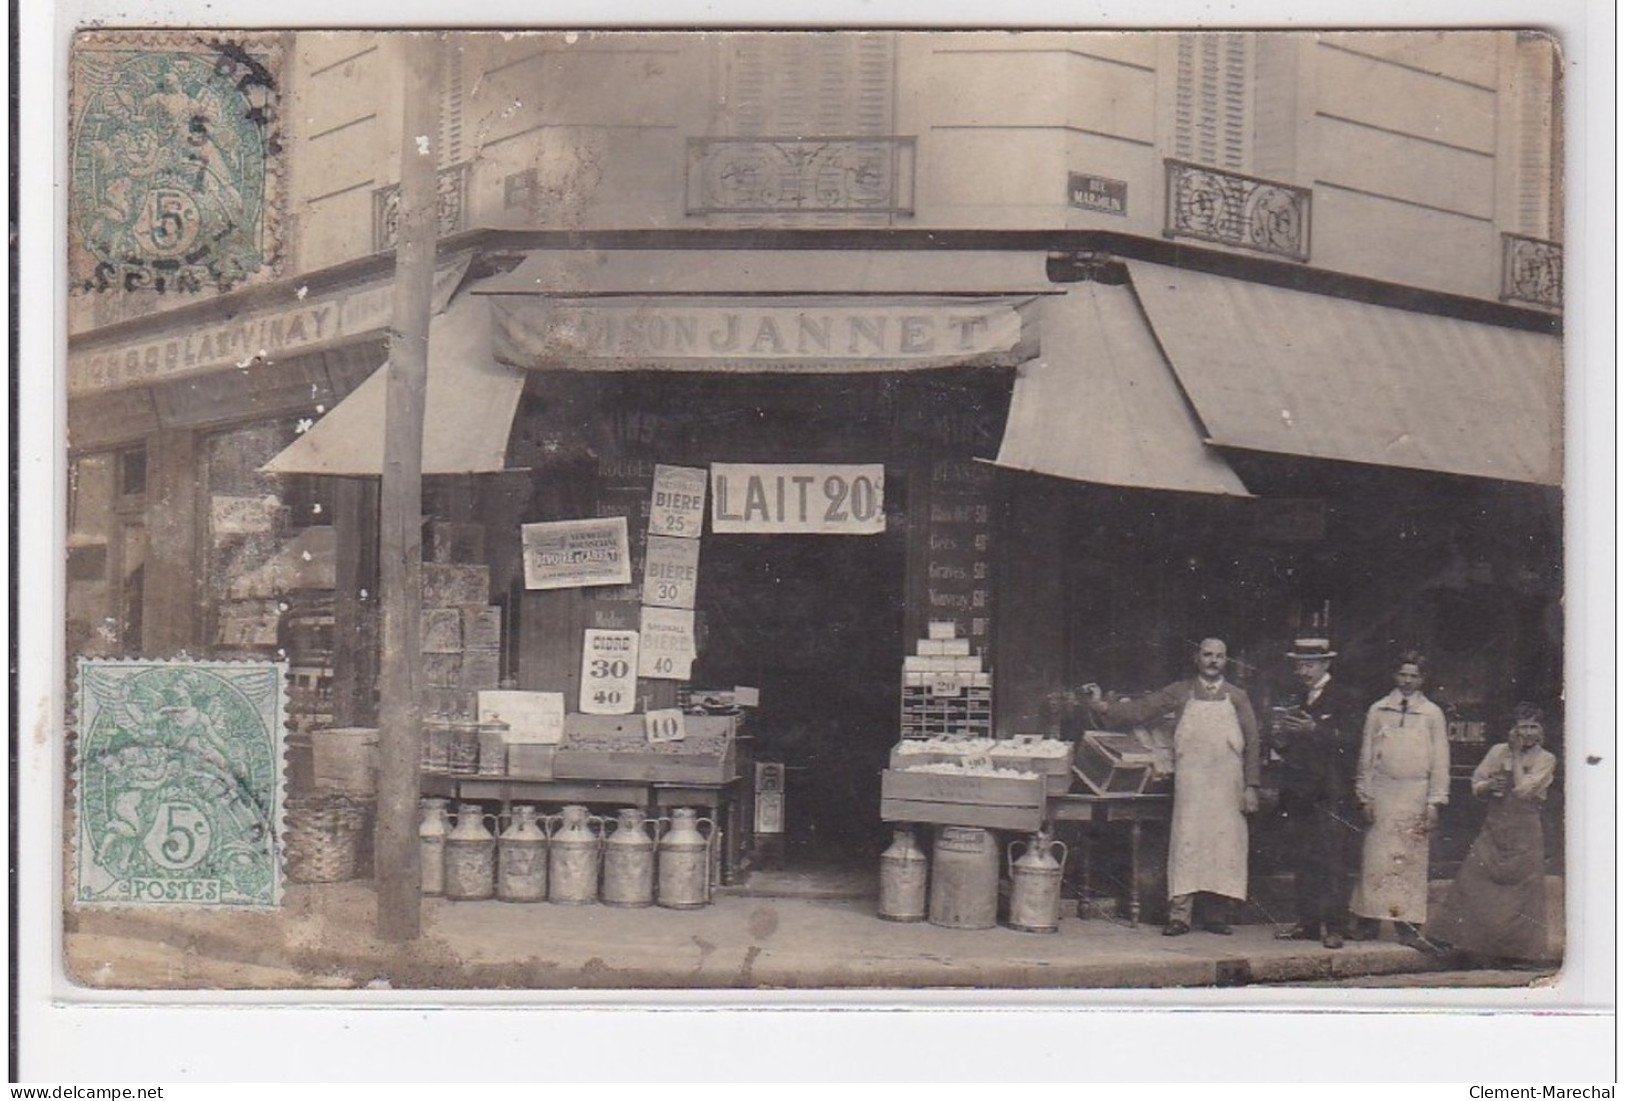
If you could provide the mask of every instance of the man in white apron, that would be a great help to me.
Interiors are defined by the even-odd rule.
[[[1198,676],[1168,686],[1137,700],[1108,703],[1097,686],[1085,688],[1091,710],[1113,724],[1136,725],[1172,711],[1176,716],[1174,743],[1174,791],[1168,865],[1169,916],[1163,935],[1179,936],[1192,931],[1197,893],[1217,896],[1217,905],[1210,904],[1201,927],[1211,933],[1229,934],[1229,900],[1244,900],[1247,893],[1248,827],[1244,816],[1257,812],[1261,754],[1258,724],[1247,693],[1223,678],[1228,659],[1226,642],[1211,637],[1200,642],[1196,657]]]

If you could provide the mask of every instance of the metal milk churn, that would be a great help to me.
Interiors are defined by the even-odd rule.
[[[987,829],[945,826],[939,828],[934,847],[930,888],[929,922],[940,926],[965,929],[986,929],[996,927],[1000,854],[995,839]]]
[[[928,860],[924,852],[917,846],[913,827],[899,826],[894,828],[894,839],[891,845],[881,856],[878,916],[886,921],[915,922],[925,920]]]
[[[657,904],[665,908],[688,909],[703,907],[710,901],[710,851],[716,825],[709,819],[699,817],[697,811],[691,808],[675,808],[672,813],[667,831],[658,843],[658,881]],[[711,828],[709,833],[702,833],[699,828],[702,824]]]
[[[618,812],[613,831],[605,839],[603,853],[601,900],[606,905],[628,907],[644,907],[652,904],[654,897],[655,841],[646,828],[650,823],[637,808],[624,808]]]
[[[588,904],[596,901],[599,881],[599,853],[602,831],[602,819],[589,814],[585,806],[569,805],[562,808],[559,815],[549,817],[546,821],[550,826],[556,820],[558,824],[551,829],[549,840],[549,871],[548,900],[555,903]],[[598,830],[593,829],[593,823],[598,823]]]
[[[1011,842],[1008,848],[1012,886],[1009,907],[1009,926],[1020,931],[1051,933],[1058,929],[1062,875],[1067,852],[1066,845],[1040,830],[1025,843],[1025,850],[1019,859],[1014,858],[1016,849],[1022,842]],[[1060,851],[1059,861],[1053,854],[1058,846]]]
[[[448,801],[443,798],[428,797],[420,800],[422,818],[419,827],[421,888],[423,895],[438,896],[445,894],[445,843],[451,827],[448,811]]]
[[[546,899],[548,873],[547,836],[539,824],[535,806],[521,805],[513,807],[514,818],[498,839],[496,896],[503,901],[522,902],[538,902]]]
[[[446,837],[444,853],[446,898],[457,900],[475,900],[492,898],[495,885],[496,838],[485,826],[481,807],[476,804],[459,804],[455,828]]]

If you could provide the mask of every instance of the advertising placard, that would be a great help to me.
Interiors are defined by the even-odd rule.
[[[649,525],[649,534],[688,539],[699,538],[703,525],[707,476],[705,469],[670,466],[656,464],[654,472]]]
[[[793,534],[874,535],[885,531],[884,490],[884,464],[715,464],[711,466],[712,494],[712,531],[719,534]]]
[[[509,744],[558,744],[562,734],[565,709],[563,693],[504,690],[485,690],[478,693],[477,718],[481,723],[499,719],[510,727],[504,739]]]
[[[634,711],[638,670],[639,636],[637,632],[587,629],[584,638],[579,708],[583,714],[606,715],[630,714]]]
[[[676,609],[645,606],[642,610],[642,633],[637,670],[639,676],[651,679],[688,679],[692,662],[696,654],[694,611],[690,609]]]
[[[675,608],[691,608],[695,607],[700,541],[695,539],[665,537],[651,534],[646,547],[643,593],[643,600],[646,605]]]
[[[521,527],[526,588],[531,590],[631,584],[631,571],[627,524],[624,515],[599,518],[526,524]]]

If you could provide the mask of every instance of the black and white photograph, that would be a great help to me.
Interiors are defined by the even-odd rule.
[[[23,850],[50,863],[50,999],[86,1005],[649,1007],[1228,1007],[1245,1013],[1440,1010],[1573,1012],[1613,1004],[1613,960],[1594,953],[1613,893],[1613,839],[1580,825],[1585,804],[1614,801],[1612,711],[1575,708],[1578,678],[1611,695],[1612,655],[1574,642],[1603,611],[1575,600],[1577,447],[1574,326],[1565,327],[1569,43],[1539,22],[1438,27],[822,27],[269,26],[215,11],[197,26],[97,19],[62,37],[55,236],[55,423],[31,427],[54,475],[31,516],[54,558],[40,575],[29,754],[51,795]]]

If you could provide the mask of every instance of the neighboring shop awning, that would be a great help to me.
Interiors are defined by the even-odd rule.
[[[1562,366],[1560,338],[1551,335],[1379,306],[1129,260],[1133,285],[1160,343],[1214,445],[1550,485],[1562,480]]]
[[[488,473],[503,470],[511,426],[524,383],[523,373],[496,362],[491,353],[490,299],[465,293],[452,300],[445,310],[431,319],[424,420],[423,467],[424,474]],[[266,472],[335,475],[380,475],[383,451],[387,363],[261,469]]]
[[[1203,429],[1185,399],[1129,289],[1094,283],[1073,284],[1065,297],[1044,303],[1042,355],[1019,369],[997,466],[1105,485],[1246,496],[1247,490],[1220,454],[1203,442]]]
[[[955,366],[1011,367],[1036,353],[1039,338],[1035,305],[1038,296],[1058,293],[1045,274],[1046,258],[1040,253],[843,250],[550,251],[529,256],[513,272],[482,281],[475,293],[491,296],[494,322],[493,350],[498,360],[529,369],[814,373],[898,371]]]

